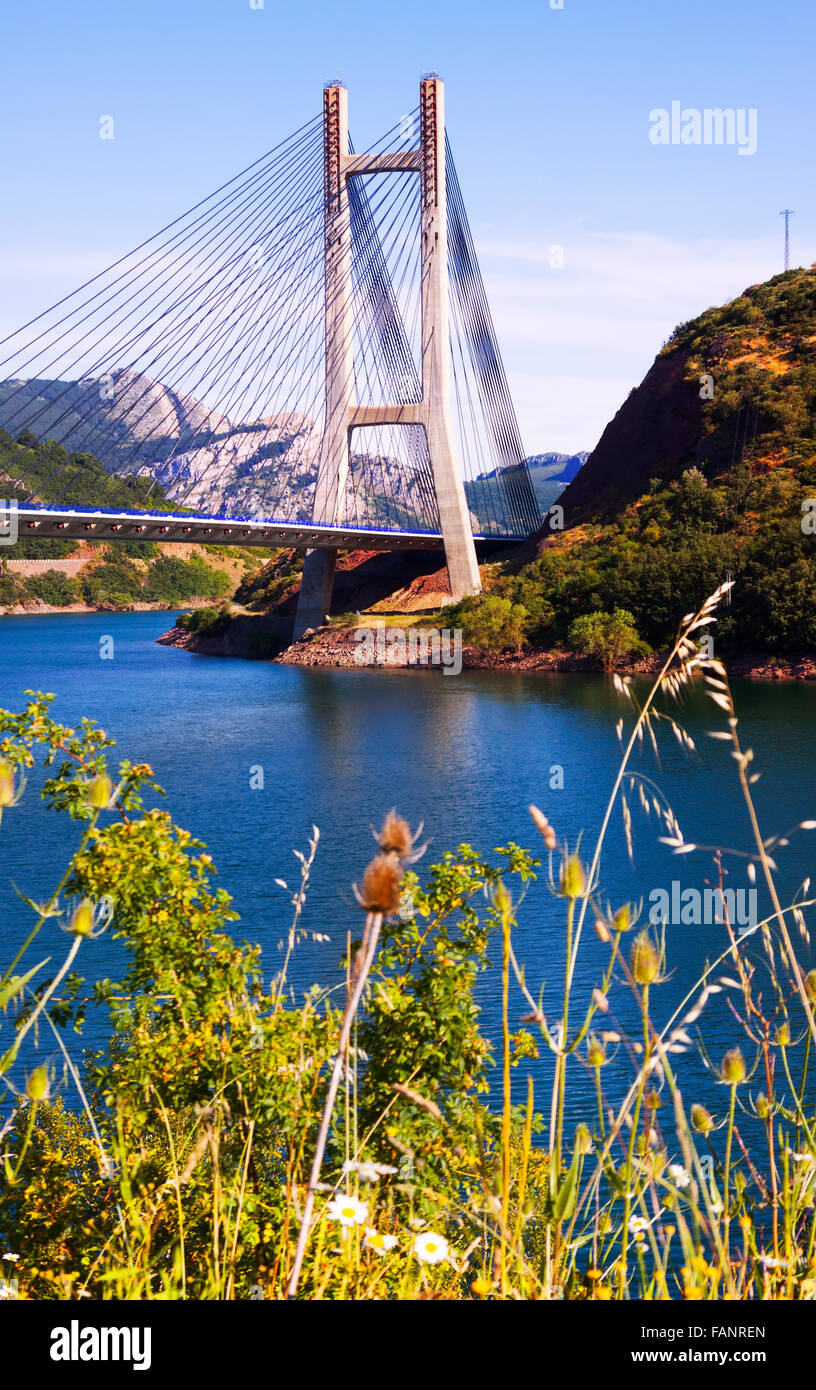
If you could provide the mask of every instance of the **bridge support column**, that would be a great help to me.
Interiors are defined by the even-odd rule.
[[[422,80],[420,92],[421,169],[422,341],[423,412],[453,602],[480,590],[480,578],[468,507],[455,447],[450,411],[450,357],[444,95],[443,82],[431,76]]]
[[[349,469],[350,434],[355,424],[422,424],[426,434],[453,602],[480,590],[480,578],[467,501],[455,445],[450,406],[450,356],[444,89],[438,77],[427,77],[420,84],[420,150],[350,157],[349,149],[347,92],[337,84],[324,90],[325,227],[325,420],[319,459],[313,514],[314,522],[331,526],[341,524]],[[351,229],[347,179],[356,175],[388,171],[421,173],[421,321],[422,401],[410,406],[355,407]],[[306,554],[293,636],[325,621],[330,609],[337,552],[311,551]]]
[[[309,629],[321,626],[325,623],[330,613],[334,578],[338,552],[336,548],[326,549],[309,549],[305,553],[294,634],[296,640]]]
[[[346,166],[349,158],[348,105],[347,90],[338,84],[324,88],[324,191],[325,414],[312,517],[317,524],[336,525],[341,519],[349,468],[350,415],[354,400],[354,383],[351,230]],[[306,629],[324,623],[330,610],[337,551],[332,551],[330,563],[324,559],[326,552],[313,550],[306,553],[294,630],[296,640]]]

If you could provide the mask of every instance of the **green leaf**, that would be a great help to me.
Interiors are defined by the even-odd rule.
[[[24,975],[12,975],[0,988],[0,1009],[5,1008],[13,998],[22,993],[23,989],[33,977],[48,961],[51,957],[46,957]]]

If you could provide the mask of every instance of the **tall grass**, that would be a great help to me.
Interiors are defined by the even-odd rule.
[[[257,949],[235,943],[230,899],[212,886],[210,856],[142,797],[156,788],[148,766],[120,763],[115,786],[106,761],[111,742],[88,722],[77,733],[51,720],[48,697],[35,696],[22,714],[0,714],[0,802],[10,815],[23,793],[23,774],[45,753],[47,802],[80,824],[76,852],[45,905],[30,904],[32,928],[0,980],[8,1043],[0,1064],[10,1100],[4,1125],[0,1242],[21,1297],[93,1298],[808,1299],[816,1296],[816,1117],[811,1079],[816,971],[805,972],[810,882],[783,908],[774,857],[791,836],[766,836],[754,805],[754,753],[743,746],[725,669],[697,645],[728,589],[724,586],[682,622],[675,645],[642,703],[630,681],[614,678],[625,711],[617,729],[623,747],[596,843],[588,855],[532,806],[541,859],[511,843],[489,861],[464,844],[421,875],[412,867],[422,852],[406,822],[389,813],[357,893],[364,924],[360,942],[347,938],[336,985],[295,996],[287,971],[309,924],[309,886],[319,838],[301,855],[279,971],[265,984]],[[747,940],[725,916],[722,949],[674,1008],[663,1008],[663,984],[671,969],[665,929],[638,925],[633,907],[601,903],[603,855],[618,811],[631,849],[632,809],[642,807],[677,856],[693,853],[668,802],[633,764],[634,752],[669,735],[694,752],[676,703],[698,681],[712,700],[712,738],[728,744],[754,842],[739,852],[750,880],[763,879],[772,909]],[[516,954],[514,938],[528,883],[543,870],[563,913],[560,1007],[552,1017]],[[129,950],[123,979],[87,988],[74,970],[105,928],[119,933]],[[112,1023],[106,1048],[76,1063],[69,1031],[87,1000],[107,1005]],[[481,1031],[473,988],[490,962],[502,1025],[496,1056]],[[696,1049],[715,1074],[722,1103],[710,1110],[686,1094],[685,1072]],[[723,1058],[711,1058],[704,1039],[710,1001],[725,993],[734,1034]],[[541,1049],[552,1058],[552,1084],[544,1096],[513,1078]],[[30,960],[49,920],[67,933],[62,961]],[[589,930],[604,949],[590,988],[578,983]],[[566,1125],[572,1086],[592,1096],[574,1133]],[[620,1024],[632,999],[636,1026]],[[721,877],[728,848],[714,853]],[[63,1082],[77,1098],[66,1108]]]

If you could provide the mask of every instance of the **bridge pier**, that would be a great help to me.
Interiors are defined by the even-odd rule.
[[[305,551],[303,570],[293,637],[297,640],[308,629],[322,626],[330,615],[334,578],[338,553],[337,549],[316,548]]]
[[[383,424],[421,424],[426,435],[453,602],[480,590],[481,585],[468,505],[456,450],[450,407],[450,360],[444,86],[433,76],[422,79],[420,90],[420,149],[372,156],[349,154],[347,92],[337,84],[324,89],[325,264],[325,417],[313,513],[315,523],[331,526],[340,523],[348,475],[351,431],[356,427]],[[418,172],[421,177],[421,344],[422,400],[410,405],[355,406],[354,393],[352,277],[348,177],[376,172]],[[325,620],[330,610],[336,553],[312,550],[306,555],[294,630],[294,638]]]

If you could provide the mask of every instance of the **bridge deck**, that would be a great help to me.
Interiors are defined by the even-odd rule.
[[[349,527],[328,527],[301,523],[179,515],[168,513],[127,513],[74,509],[20,507],[17,512],[19,536],[108,542],[130,540],[275,547],[365,549],[376,551],[392,549],[442,549],[442,539],[440,533],[400,532]],[[475,540],[490,540],[499,545],[504,540],[522,541],[522,537],[485,537],[476,535]]]

